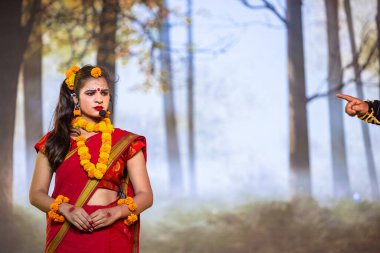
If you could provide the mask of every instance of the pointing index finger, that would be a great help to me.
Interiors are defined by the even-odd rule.
[[[349,102],[351,102],[355,100],[355,98],[351,96],[343,94],[336,94],[336,97],[343,99]]]

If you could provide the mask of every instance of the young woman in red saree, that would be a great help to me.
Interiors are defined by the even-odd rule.
[[[47,213],[46,247],[44,252],[88,252],[94,253],[139,252],[139,214],[152,205],[153,196],[146,167],[146,141],[144,137],[113,127],[108,117],[108,108],[111,100],[110,93],[113,84],[107,72],[101,68],[87,65],[81,68],[75,66],[66,72],[66,79],[61,85],[59,101],[55,111],[54,129],[47,134],[34,146],[38,152],[35,169],[30,189],[30,203]],[[55,173],[55,184],[52,196],[47,195],[53,174]]]

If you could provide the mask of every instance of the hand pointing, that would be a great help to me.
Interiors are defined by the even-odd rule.
[[[347,103],[345,107],[345,111],[348,115],[353,116],[362,116],[368,112],[369,108],[368,104],[362,100],[361,100],[358,98],[343,94],[336,94],[337,97],[341,99],[343,99],[347,101]]]

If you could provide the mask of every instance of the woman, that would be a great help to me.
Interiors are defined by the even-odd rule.
[[[144,137],[113,127],[108,117],[111,98],[110,93],[113,83],[108,73],[102,68],[87,65],[81,68],[74,66],[66,72],[66,80],[61,84],[59,99],[55,112],[54,129],[47,134],[34,146],[38,152],[34,174],[30,189],[30,203],[47,214],[47,232],[45,252],[108,252],[139,252],[139,214],[152,205],[153,196],[146,167],[146,141]],[[51,198],[48,193],[53,173],[55,173],[55,186]]]
[[[372,100],[374,101],[366,100],[362,100],[358,98],[343,94],[336,94],[337,98],[343,99],[347,101],[347,103],[345,107],[345,111],[348,115],[352,116],[356,116],[360,119],[368,123],[370,123],[380,125],[380,101],[378,100]]]

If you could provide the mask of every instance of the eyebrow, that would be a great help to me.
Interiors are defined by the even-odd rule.
[[[91,91],[97,91],[97,88],[93,89],[88,89],[84,92]],[[101,91],[109,91],[109,88],[105,89],[101,89]]]

